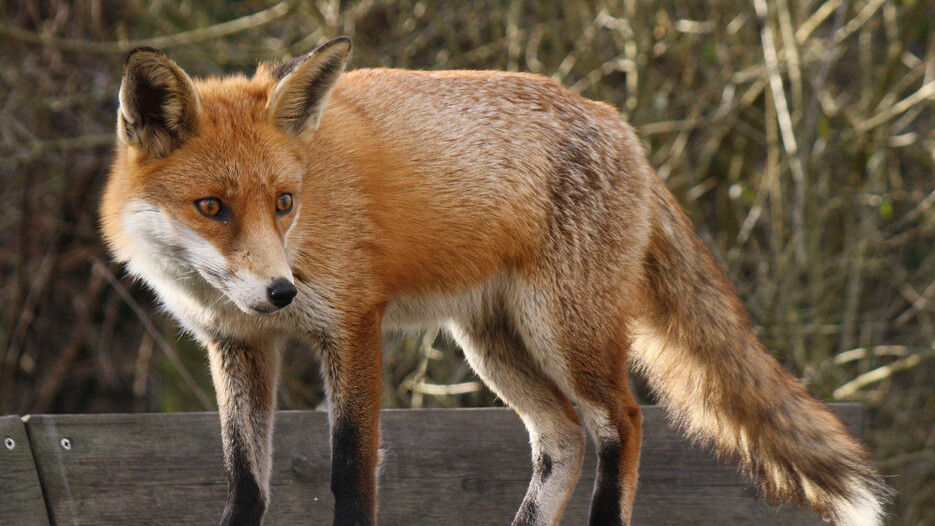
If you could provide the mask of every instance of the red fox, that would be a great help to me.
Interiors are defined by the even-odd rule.
[[[628,368],[641,371],[684,432],[739,461],[769,499],[809,506],[836,525],[880,525],[887,490],[864,450],[827,407],[815,399],[762,348],[727,277],[694,233],[689,220],[649,164],[634,131],[610,105],[590,101],[551,80],[530,74],[477,71],[426,72],[384,69],[344,71],[352,43],[341,36],[300,57],[279,64],[259,66],[255,75],[194,80],[159,50],[139,47],[126,58],[119,96],[116,155],[102,201],[102,231],[116,259],[155,290],[164,306],[207,348],[219,406],[229,490],[221,524],[260,524],[269,500],[272,431],[281,348],[289,338],[310,343],[321,360],[329,402],[335,525],[376,524],[382,329],[446,326],[484,382],[519,414],[531,436],[533,475],[513,525],[556,525],[579,475],[588,431],[598,448],[598,465],[590,512],[592,525],[628,524],[636,491],[642,416],[627,384]]]

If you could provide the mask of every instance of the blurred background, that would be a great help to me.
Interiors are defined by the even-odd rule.
[[[379,66],[424,69],[490,69],[528,71],[554,77],[587,97],[612,103],[638,129],[654,165],[688,211],[703,238],[727,268],[766,343],[781,362],[826,401],[861,401],[867,409],[866,439],[898,495],[891,509],[894,524],[935,524],[935,110],[935,2],[929,0],[726,0],[701,3],[666,0],[565,2],[486,0],[451,2],[368,0],[346,1],[28,1],[0,0],[0,414],[213,410],[215,406],[204,353],[155,307],[152,295],[111,263],[98,235],[96,209],[112,153],[117,92],[124,53],[139,44],[162,48],[193,76],[253,71],[258,61],[278,60],[306,52],[327,38],[347,34],[354,40],[351,68]],[[386,339],[385,407],[455,407],[499,404],[474,377],[451,342],[435,331]],[[279,404],[288,409],[320,407],[322,394],[317,365],[304,349],[288,350]],[[652,402],[638,378],[633,380],[645,403]]]

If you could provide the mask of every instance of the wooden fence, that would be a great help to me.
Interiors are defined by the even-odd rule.
[[[223,473],[219,423],[215,413],[0,416],[0,524],[21,525],[216,524],[226,498],[226,480]],[[442,410],[386,410],[382,414],[385,461],[380,481],[380,518],[383,525],[508,525],[522,498],[531,472],[528,438],[518,418],[506,408]],[[661,407],[644,407],[644,436],[634,525],[743,524],[796,525],[823,524],[817,517],[794,510],[771,508],[760,499],[733,466],[720,465],[709,452],[694,447],[666,425]],[[326,413],[311,411],[286,411],[277,413],[272,499],[265,525],[330,524],[332,503],[329,487],[329,451]],[[564,514],[563,525],[585,524],[595,465],[593,449],[589,443],[582,476]],[[832,406],[858,434],[861,426],[861,407],[855,403]]]

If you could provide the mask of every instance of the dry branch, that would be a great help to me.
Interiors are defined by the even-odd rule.
[[[146,46],[164,49],[193,44],[225,36],[267,24],[288,14],[292,10],[293,1],[283,1],[265,10],[233,20],[194,30],[158,37],[133,40],[107,42],[83,39],[60,38],[46,33],[37,33],[5,24],[0,24],[0,34],[21,41],[55,48],[60,50],[99,54],[124,53],[136,47]]]

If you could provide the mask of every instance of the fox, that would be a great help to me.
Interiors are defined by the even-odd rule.
[[[288,341],[304,342],[321,363],[329,415],[334,525],[376,525],[380,451],[381,335],[388,330],[446,329],[483,382],[519,415],[530,435],[532,476],[512,525],[556,525],[579,477],[588,434],[595,443],[598,461],[588,520],[593,525],[629,525],[637,484],[642,427],[640,410],[627,380],[631,370],[642,374],[674,423],[688,436],[738,463],[771,502],[799,504],[838,526],[881,525],[888,491],[863,444],[763,348],[731,283],[649,161],[635,131],[610,104],[592,101],[543,76],[514,72],[358,69],[345,72],[352,41],[339,36],[290,61],[259,64],[254,74],[194,79],[164,53],[144,46],[127,54],[120,83],[115,152],[100,208],[102,234],[115,260],[154,291],[163,307],[206,348],[219,410],[228,490],[221,525],[259,525],[270,502],[271,451],[281,350]]]

